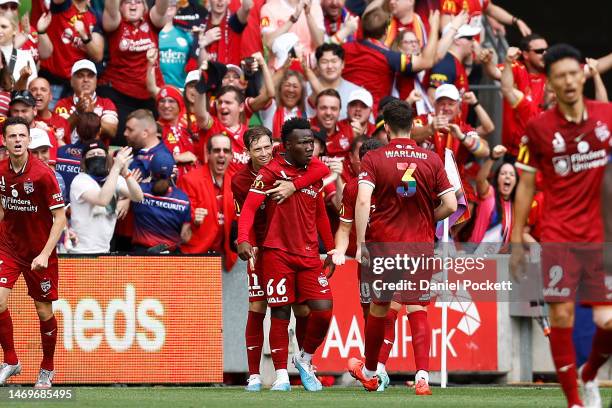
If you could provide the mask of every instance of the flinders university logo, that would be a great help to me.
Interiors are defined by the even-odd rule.
[[[407,163],[397,163],[397,170],[406,170],[402,177],[402,183],[396,187],[396,191],[399,196],[404,197],[409,197],[413,196],[416,192],[416,179],[412,176],[417,167],[417,163],[411,163],[410,165]]]

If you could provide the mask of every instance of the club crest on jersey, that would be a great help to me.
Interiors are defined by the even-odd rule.
[[[565,155],[566,156],[554,157],[553,160],[553,166],[555,171],[558,175],[563,176],[567,175],[570,171],[571,167],[570,166],[570,160],[569,156]]]
[[[565,141],[562,136],[559,132],[555,132],[554,137],[552,141],[552,145],[554,153],[562,153],[566,151],[566,145]]]
[[[608,128],[607,124],[598,121],[594,132],[596,136],[601,142],[605,142],[610,136],[610,132]]]
[[[51,289],[51,281],[47,279],[40,282],[40,284],[41,290],[46,293],[47,292]]]
[[[30,194],[34,192],[34,186],[32,181],[26,181],[28,182],[24,182],[24,191],[26,194]]]
[[[318,277],[318,281],[319,283],[322,287],[326,287],[328,286],[328,282],[326,278],[326,277],[321,275],[321,276]]]

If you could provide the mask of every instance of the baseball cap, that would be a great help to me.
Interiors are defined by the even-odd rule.
[[[359,88],[352,91],[349,96],[348,100],[348,104],[354,101],[360,101],[364,103],[368,108],[373,108],[373,98],[370,92],[363,88]]]
[[[466,24],[464,24],[458,29],[454,37],[454,39],[458,39],[466,37],[473,37],[477,35],[481,32],[481,28],[479,27],[474,26]],[[449,24],[444,28],[443,33],[443,35],[450,29],[451,25]]]
[[[11,100],[9,104],[9,106],[11,106],[16,103],[20,102],[32,107],[34,107],[36,104],[35,98],[33,96],[28,90],[23,90],[21,91],[13,91],[11,94]]]
[[[275,69],[280,69],[284,65],[287,60],[289,56],[289,51],[293,48],[298,44],[299,40],[298,36],[292,32],[287,33],[283,34],[276,38],[272,45],[272,51],[276,58],[275,65]]]
[[[445,97],[455,101],[460,101],[461,99],[459,92],[455,86],[451,84],[444,84],[440,86],[435,90],[435,95],[434,100],[436,101],[441,98]]]
[[[198,70],[193,70],[188,73],[185,80],[184,86],[187,86],[190,82],[197,81],[200,79],[200,71]]]
[[[227,67],[227,71],[233,71],[237,73],[239,77],[243,78],[244,76],[243,70],[238,66],[234,64],[227,64],[226,67]]]
[[[15,3],[19,5],[20,3],[20,1],[18,0],[0,0],[0,5],[11,3]]]
[[[31,141],[28,147],[28,149],[32,150],[36,149],[40,147],[47,147],[51,148],[52,146],[48,134],[45,130],[38,128],[31,128],[30,133]]]
[[[73,75],[80,70],[85,69],[86,69],[92,72],[97,75],[97,70],[95,64],[91,61],[86,59],[82,59],[77,61],[73,64],[71,71],[71,76]]]
[[[173,173],[175,162],[170,155],[155,155],[150,163],[149,169],[153,179],[167,179],[171,177]]]
[[[90,143],[86,144],[82,151],[82,157],[85,158],[87,153],[91,150],[98,149],[102,149],[106,152],[108,152],[108,150],[105,144],[99,140],[95,140]]]

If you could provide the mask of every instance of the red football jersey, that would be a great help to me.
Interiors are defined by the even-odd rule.
[[[457,15],[463,10],[467,11],[470,18],[468,24],[475,26],[483,27],[482,19],[484,18],[484,13],[490,4],[490,0],[444,0],[440,5],[441,14],[446,14]],[[474,38],[480,42],[481,35],[479,35]]]
[[[122,20],[117,29],[111,33],[106,33],[109,46],[110,58],[100,81],[103,84],[112,86],[116,90],[131,97],[139,99],[150,99],[151,97],[146,85],[146,51],[152,48],[158,48],[158,34],[160,30],[152,24],[149,16],[146,12],[144,20],[137,26]],[[157,84],[160,86],[165,83],[158,65],[155,70]]]
[[[30,154],[23,170],[17,174],[13,169],[8,158],[0,163],[0,195],[4,215],[2,233],[0,237],[0,251],[3,255],[16,260],[20,264],[29,267],[33,259],[39,255],[46,243],[53,223],[52,210],[63,207],[64,201],[57,181],[52,169]],[[54,249],[51,257],[57,257]]]
[[[314,183],[297,191],[280,205],[270,199],[266,200],[266,213],[267,223],[264,247],[278,249],[297,255],[308,257],[319,257],[317,225],[317,211],[325,212],[325,206],[321,192],[323,184],[320,179]],[[306,174],[307,168],[298,168],[287,162],[281,154],[273,158],[270,163],[260,170],[251,187],[250,191],[259,194],[266,194],[266,191],[272,188],[276,180],[292,180]]]
[[[56,51],[52,53],[51,57],[41,61],[41,67],[56,76],[68,80],[71,78],[71,70],[72,66],[77,60],[89,58],[85,50],[85,46],[82,42],[81,38],[74,27],[75,22],[79,20],[83,22],[86,31],[90,36],[96,26],[97,20],[95,14],[89,9],[82,13],[73,5],[71,0],[66,0],[63,4],[57,5],[53,2],[50,3],[50,10],[52,14],[52,20],[46,32],[52,43],[56,45]],[[141,65],[146,66],[141,60]]]
[[[376,201],[376,209],[370,216],[370,234],[371,242],[400,242],[433,243],[435,223],[434,216],[435,203],[438,197],[454,190],[448,180],[442,161],[437,154],[419,147],[412,139],[398,138],[390,141],[388,145],[369,152],[362,160],[359,182],[370,185],[374,188],[372,196]]]
[[[372,95],[374,104],[373,108],[374,114],[376,117],[379,100],[391,93],[395,77],[394,73],[402,73],[406,75],[412,75],[412,66],[410,56],[397,52],[389,50],[383,43],[373,40],[362,40],[342,44],[345,51],[345,66],[342,74],[343,78],[367,89]]]
[[[232,177],[232,191],[234,198],[236,214],[240,215],[241,210],[251,187],[257,175],[253,170],[251,162],[249,162],[247,166],[245,166]],[[267,221],[266,222],[265,203],[259,208],[256,214],[253,226],[253,229],[255,233],[256,241],[254,246],[263,247],[265,237]]]
[[[93,112],[97,114],[102,120],[110,120],[116,122],[118,122],[117,108],[111,99],[98,96],[94,93],[93,97],[94,107]],[[74,96],[71,96],[60,99],[57,103],[54,110],[56,114],[67,120],[76,110],[76,104],[78,101],[78,97]],[[70,141],[65,143],[76,143],[78,136],[75,129],[70,135]]]
[[[612,104],[585,100],[585,118],[578,124],[569,122],[558,108],[550,109],[528,123],[526,130],[526,139],[522,145],[517,160],[516,167],[526,171],[536,172],[536,168],[542,172],[543,180],[544,204],[541,215],[541,242],[603,242],[604,238],[602,219],[600,194],[603,175],[612,141],[609,130],[612,125]]]

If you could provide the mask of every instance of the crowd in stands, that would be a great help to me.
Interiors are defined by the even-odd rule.
[[[522,152],[521,143],[527,121],[555,105],[554,94],[547,89],[543,60],[548,44],[545,38],[533,32],[527,22],[487,0],[203,0],[33,0],[31,9],[20,15],[20,0],[0,0],[0,122],[11,115],[26,118],[32,130],[31,152],[54,169],[69,209],[69,225],[60,246],[61,253],[87,254],[112,252],[205,254],[211,252],[223,253],[228,270],[235,263],[236,211],[231,189],[232,175],[249,164],[250,152],[242,136],[250,126],[268,127],[275,145],[280,145],[282,123],[293,117],[308,118],[315,133],[315,155],[330,168],[324,189],[328,215],[333,228],[338,228],[344,185],[359,174],[361,144],[372,138],[388,144],[380,108],[392,98],[403,98],[413,106],[413,139],[446,159],[446,150],[451,150],[462,182],[465,201],[461,221],[451,229],[455,241],[508,243],[512,226],[512,199],[520,173],[513,165]],[[485,76],[500,82],[503,99],[502,145],[496,146],[489,140],[496,126],[473,89]],[[585,74],[594,81],[597,100],[608,100],[600,74],[612,68],[612,54],[585,61]],[[519,45],[500,55],[487,46],[486,32],[501,35],[514,28],[524,37]],[[537,241],[541,195],[536,196],[530,218],[529,239]]]

